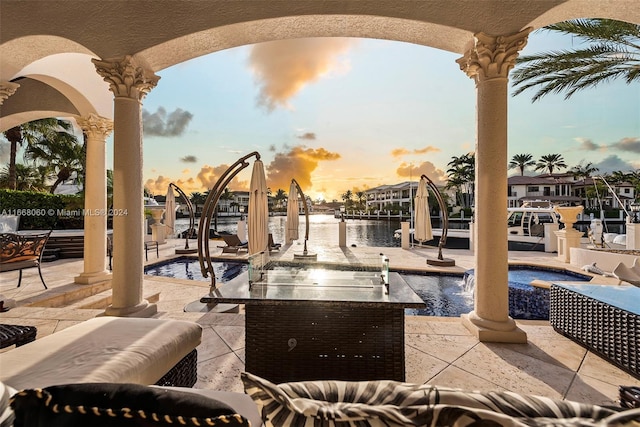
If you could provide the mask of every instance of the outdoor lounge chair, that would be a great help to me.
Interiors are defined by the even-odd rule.
[[[236,234],[231,235],[223,235],[221,236],[227,245],[222,247],[222,253],[232,253],[237,254],[241,250],[248,250],[248,242],[242,242]]]
[[[627,267],[624,263],[620,262],[615,268],[612,273],[617,278],[622,281],[627,282],[635,286],[640,287],[640,265],[637,265],[637,257],[632,266],[633,267]]]
[[[272,233],[269,233],[268,236],[268,245],[269,251],[280,250],[281,246],[281,244],[280,243],[276,243],[274,242]]]

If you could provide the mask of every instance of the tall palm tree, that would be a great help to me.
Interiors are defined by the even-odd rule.
[[[366,205],[366,193],[363,191],[357,191],[355,192],[356,200],[358,205],[358,209],[363,210],[365,210],[364,209]]]
[[[16,161],[18,146],[25,144],[28,146],[43,138],[62,131],[67,132],[71,132],[73,128],[72,124],[67,121],[54,118],[47,118],[28,122],[12,128],[4,132],[4,135],[10,144],[10,156],[7,187],[10,189],[15,189],[17,184],[16,179]]]
[[[559,169],[563,169],[567,167],[567,166],[561,154],[548,154],[540,157],[540,159],[536,162],[535,171],[547,169],[549,174],[552,174],[554,170]]]
[[[587,44],[583,47],[567,50],[545,52],[533,55],[519,57],[511,76],[515,89],[514,96],[530,88],[539,87],[532,99],[533,103],[548,94],[565,92],[565,99],[569,98],[577,91],[594,87],[601,83],[617,79],[624,79],[627,84],[640,80],[640,25],[608,19],[578,19],[545,26],[541,30],[549,31],[573,36],[576,43],[581,41]]]
[[[536,162],[533,159],[533,155],[526,153],[528,154],[517,154],[513,156],[508,166],[509,170],[510,169],[518,168],[522,177],[524,174],[524,170],[528,167],[535,166]]]
[[[40,169],[37,167],[30,165],[25,165],[19,163],[15,165],[16,186],[15,190],[28,191],[41,191],[46,189],[45,180]],[[9,165],[6,165],[0,173],[0,187],[8,187],[9,179]]]
[[[278,189],[274,198],[277,207],[281,209],[283,208],[284,202],[288,197],[287,193],[282,189]]]

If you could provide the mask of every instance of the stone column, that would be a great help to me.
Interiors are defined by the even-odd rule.
[[[6,81],[4,82],[0,82],[0,105],[2,105],[4,101],[5,100],[10,96],[14,94],[20,85],[16,83]]]
[[[91,284],[111,279],[111,275],[106,269],[106,260],[107,206],[106,159],[106,139],[113,129],[113,122],[92,113],[86,118],[76,120],[86,136],[86,173],[84,187],[85,200],[84,231],[84,271],[74,279],[75,283],[84,284]]]
[[[144,220],[143,197],[143,174],[141,103],[143,98],[157,83],[159,77],[143,67],[132,55],[107,61],[92,59],[97,71],[110,85],[110,89],[114,94],[114,162],[113,185],[114,200],[113,239],[113,296],[112,303],[105,311],[105,315],[118,316],[147,317],[157,312],[157,307],[143,299],[143,228]]]
[[[492,36],[482,33],[476,34],[474,46],[461,58],[457,60],[462,70],[475,81],[477,93],[477,130],[475,174],[475,236],[473,249],[475,254],[475,293],[474,310],[463,317],[463,323],[480,341],[501,342],[526,342],[526,335],[509,316],[508,287],[507,196],[507,117],[508,73],[515,63],[518,53],[526,44],[527,35],[532,29],[527,29],[519,33],[505,36]]]

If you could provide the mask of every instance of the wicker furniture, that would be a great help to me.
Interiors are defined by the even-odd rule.
[[[0,349],[14,345],[18,347],[33,341],[36,340],[37,328],[33,326],[12,325],[6,324],[0,324]]]
[[[22,270],[29,268],[37,268],[40,278],[45,289],[48,289],[42,275],[41,266],[43,252],[51,231],[37,233],[32,232],[0,233],[0,272],[19,271],[18,287],[20,287],[22,278]]]
[[[321,278],[315,277],[316,282],[310,284],[297,270],[276,275],[268,271],[261,282],[252,283],[250,290],[247,273],[242,274],[201,299],[201,302],[245,304],[245,363],[246,370],[276,383],[314,379],[366,380],[387,379],[405,381],[404,350],[404,308],[424,308],[424,303],[397,273],[390,273],[388,292],[386,286],[380,283],[380,277],[364,271],[322,271]]]
[[[552,284],[550,292],[550,322],[555,330],[589,349],[637,378],[640,378],[640,304],[640,288],[632,286],[620,286],[585,284]]]
[[[37,387],[41,388],[64,383],[107,382],[168,385],[191,387],[196,383],[197,354],[195,349],[201,342],[202,327],[194,322],[164,319],[126,318],[104,316],[90,319],[79,323],[25,345],[0,353],[0,366],[9,368],[0,370],[0,380],[16,389],[32,388]]]

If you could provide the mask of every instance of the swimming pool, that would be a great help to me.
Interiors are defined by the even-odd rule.
[[[400,272],[401,276],[428,306],[423,309],[406,309],[404,314],[427,316],[456,317],[473,310],[474,301],[473,290],[474,270],[468,270],[464,275],[428,274],[420,274]],[[530,282],[537,279],[550,282],[557,281],[590,281],[590,276],[574,272],[543,267],[511,265],[509,269],[509,315],[515,319],[549,319],[549,289],[532,286]],[[144,274],[192,280],[209,281],[211,280],[202,276],[198,259],[187,257],[182,257],[145,267]],[[224,283],[248,270],[248,264],[235,262],[214,262],[213,266],[217,283]],[[299,263],[282,263],[274,269],[286,268],[289,272],[294,267],[301,268]],[[314,264],[314,268],[339,269],[340,266],[330,265]]]
[[[203,278],[198,259],[186,257],[182,257],[145,267],[144,274],[150,275],[192,280],[205,281],[211,282],[211,278]],[[224,283],[229,281],[243,272],[247,271],[248,267],[247,263],[227,262],[213,262],[213,266],[216,278],[216,282]]]

